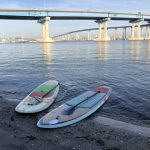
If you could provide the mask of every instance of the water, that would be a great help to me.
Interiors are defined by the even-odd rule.
[[[43,82],[50,79],[56,79],[61,83],[61,87],[59,95],[56,101],[62,103],[84,91],[98,86],[105,85],[112,87],[113,92],[108,102],[102,110],[109,115],[125,116],[128,118],[133,118],[136,120],[150,120],[150,42],[146,41],[112,41],[108,43],[101,43],[85,41],[83,42],[59,42],[51,44],[28,43],[4,44],[0,44],[0,96],[4,97],[5,99],[14,101],[23,99],[30,91]],[[95,115],[99,115],[102,111],[98,111]]]

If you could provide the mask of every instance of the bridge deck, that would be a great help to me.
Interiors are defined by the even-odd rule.
[[[57,37],[66,35],[74,33],[84,32],[85,31],[89,31],[98,30],[98,28],[89,28],[87,29],[82,29],[69,32],[62,34],[54,36],[51,38],[56,38]],[[114,29],[127,28],[132,28],[132,26],[118,26],[114,27],[108,27],[108,31],[110,29]],[[146,27],[150,25],[150,24],[145,24],[141,25],[141,27]],[[137,27],[137,26],[138,25],[134,26]],[[103,28],[102,27],[102,29],[103,29]]]
[[[95,20],[110,17],[112,21],[113,20],[132,20],[143,19],[146,21],[150,21],[150,14],[135,13],[123,12],[110,12],[102,11],[78,10],[63,10],[45,9],[28,9],[30,8],[22,9],[13,9],[5,8],[7,9],[1,8],[0,9],[0,19],[9,19],[28,20],[38,20],[44,17],[48,16],[55,20]]]

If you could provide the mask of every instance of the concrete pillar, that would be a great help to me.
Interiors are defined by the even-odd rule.
[[[80,40],[80,35],[78,33],[78,40]]]
[[[125,40],[126,40],[126,28],[123,28],[123,35],[122,39]]]
[[[124,32],[125,30],[125,41],[127,38],[126,29],[128,28],[125,28]]]
[[[148,33],[148,27],[146,27],[145,38],[145,39],[149,36]]]
[[[62,41],[64,41],[64,36],[62,36]]]
[[[123,29],[122,40],[124,40],[124,27]]]
[[[87,40],[91,40],[90,37],[90,31],[88,31],[88,35]]]
[[[66,35],[66,41],[68,41],[68,35]]]
[[[129,40],[143,40],[143,38],[141,36],[141,20],[136,20],[138,21],[132,22],[131,34],[131,38],[130,36]],[[135,36],[135,23],[139,24],[137,26],[137,36]]]
[[[148,40],[150,40],[150,26],[148,26],[147,29],[147,34],[145,39]]]
[[[132,22],[131,35],[131,39],[134,39],[135,28],[135,24],[136,23]]]
[[[45,36],[45,24],[42,24],[42,37],[44,40]]]
[[[114,40],[118,39],[116,38],[117,32],[117,28],[115,28],[114,36]]]
[[[138,32],[137,36],[140,40],[141,36],[141,22],[138,22]]]
[[[49,20],[46,20],[44,24],[45,24],[45,37],[46,39],[49,38],[49,33],[48,24]]]
[[[148,39],[150,39],[150,26],[148,26]]]
[[[96,23],[98,23],[98,38],[95,40],[100,42],[101,41],[109,41],[110,39],[108,36],[108,28],[107,30],[108,21],[111,19],[109,18],[105,18],[101,20],[97,20]],[[102,23],[104,26],[104,35],[102,38]]]
[[[70,39],[70,35],[68,33],[67,38],[68,42]]]
[[[107,27],[107,21],[105,21],[104,24],[104,39],[107,39],[108,38]]]
[[[125,28],[123,28],[123,31],[122,40],[126,39],[125,38]]]
[[[101,39],[102,37],[102,23],[100,21],[98,24],[98,39]]]
[[[77,32],[75,35],[75,40],[79,40],[79,36]]]
[[[48,24],[50,20],[50,17],[46,17],[38,21],[38,23],[41,23],[42,27],[42,38],[37,41],[45,43],[55,42],[52,40],[53,39],[49,37],[49,31]]]

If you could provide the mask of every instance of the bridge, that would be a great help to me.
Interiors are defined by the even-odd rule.
[[[87,40],[92,40],[92,38],[90,36],[90,32],[92,31],[96,31],[99,29],[97,28],[89,28],[85,29],[75,30],[73,31],[57,35],[52,37],[54,39],[58,41],[63,41],[61,40],[65,41],[64,40],[66,41],[71,40],[81,40],[79,37],[79,33],[86,32],[87,32],[87,38],[84,39]],[[111,30],[115,30],[113,39],[115,40],[117,39],[116,34],[118,33],[116,33],[118,29],[123,29],[122,32],[123,30],[123,34],[121,35],[123,35],[122,39],[125,40],[127,40],[127,31],[125,31],[129,28],[132,28],[132,26],[115,26],[113,27],[109,27],[106,29]],[[142,26],[141,24],[141,29],[143,29],[145,27],[149,27],[149,24],[143,24]],[[137,27],[137,26],[138,25],[134,26]],[[104,28],[101,29],[104,30]],[[147,37],[147,32],[146,35]]]
[[[131,36],[128,40],[143,40],[143,38],[141,35],[141,22],[145,22],[149,23],[150,21],[150,14],[145,14],[140,12],[136,13],[122,12],[109,12],[105,11],[83,10],[66,10],[60,9],[62,10],[52,9],[32,9],[26,8],[22,9],[14,8],[16,9],[4,8],[0,8],[0,19],[4,19],[23,20],[37,20],[42,26],[42,38],[38,41],[41,42],[53,42],[52,38],[49,37],[49,35],[48,24],[50,20],[91,20],[95,21],[98,25],[98,36],[97,41],[109,41],[110,39],[108,36],[108,31],[107,33],[108,27],[108,22],[112,20],[128,21],[132,24],[131,31]],[[145,39],[150,39],[150,24],[148,27],[148,37]],[[135,34],[135,29],[136,23],[138,28],[137,37]],[[104,35],[102,38],[102,24],[104,27]]]

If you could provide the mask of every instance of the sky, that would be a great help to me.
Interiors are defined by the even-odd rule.
[[[126,12],[137,12],[150,13],[150,0],[0,0],[0,8],[38,8],[59,9],[64,9],[85,10],[94,10],[105,11]],[[20,21],[4,20],[0,20],[1,27],[0,30],[0,37],[15,37],[19,36],[26,37],[40,37],[41,35],[41,28],[40,24],[37,23],[37,21]],[[80,29],[89,28],[93,28],[97,27],[97,24],[93,21],[67,21],[51,20],[49,24],[50,36],[52,36],[71,31]],[[127,22],[110,21],[109,26],[128,25],[130,24]]]

